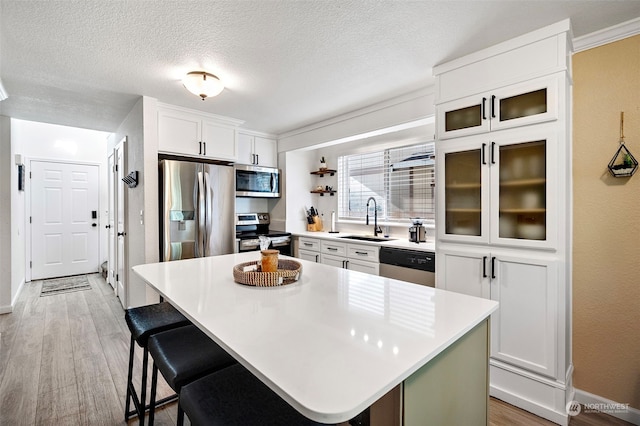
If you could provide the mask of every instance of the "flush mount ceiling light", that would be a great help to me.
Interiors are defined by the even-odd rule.
[[[218,95],[225,87],[218,77],[210,73],[202,71],[194,71],[186,74],[182,81],[185,88],[194,94],[201,97],[203,101],[208,97],[212,97]]]

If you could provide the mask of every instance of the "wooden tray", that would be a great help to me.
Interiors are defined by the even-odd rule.
[[[254,261],[242,263],[234,266],[233,271],[234,281],[241,284],[255,286],[271,287],[284,285],[292,283],[298,280],[302,271],[302,266],[299,262],[292,260],[280,259],[278,262],[278,270],[275,272],[263,272],[259,270],[260,266],[260,261]],[[248,271],[244,272],[244,268],[256,265],[258,270]]]

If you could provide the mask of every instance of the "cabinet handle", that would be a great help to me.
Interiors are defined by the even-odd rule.
[[[313,243],[309,243],[305,242],[303,244],[308,247],[312,247],[313,245]]]
[[[126,236],[126,232],[119,232],[118,231],[117,236]]]
[[[495,159],[495,142],[491,142],[491,164],[496,164]]]
[[[319,255],[316,254],[315,257],[315,262],[318,263],[319,262],[318,257]]]
[[[344,269],[348,269],[348,265],[349,261],[347,260],[343,261],[344,263]]]
[[[485,165],[487,164],[486,161],[485,155],[486,143],[482,143],[482,152],[481,156],[482,160],[482,164]]]
[[[368,256],[368,253],[366,252],[355,251],[355,254]]]
[[[203,155],[206,155],[206,142],[203,142]]]
[[[496,96],[494,95],[492,95],[491,100],[491,118],[496,118],[495,111],[495,102]]]
[[[252,155],[251,164],[255,165],[256,164],[255,161],[255,153],[254,155],[252,152],[251,157]]]
[[[484,97],[482,99],[481,114],[482,112],[482,120],[486,120],[487,119],[486,114],[486,103],[487,99],[488,98]]]
[[[327,247],[327,250],[336,251],[339,249],[332,247]]]
[[[495,271],[495,263],[496,257],[492,257],[491,262],[491,278],[494,279],[496,278]]]
[[[257,154],[255,155],[256,159],[256,163],[254,164],[258,165],[259,163],[259,155]]]
[[[484,256],[483,259],[483,278],[485,278],[487,277],[486,268],[487,256]]]
[[[199,145],[199,155],[202,155],[202,143],[200,140]]]

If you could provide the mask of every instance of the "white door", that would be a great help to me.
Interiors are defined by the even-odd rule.
[[[305,260],[317,263],[319,262],[319,257],[320,257],[319,253],[300,249],[298,255],[299,258]]]
[[[108,223],[106,226],[108,230],[108,258],[107,281],[115,290],[116,244],[115,236],[116,232],[115,220],[116,214],[115,210],[116,206],[115,193],[115,155],[113,152],[108,158],[108,180]]]
[[[119,299],[123,307],[127,309],[126,280],[126,269],[125,240],[126,236],[125,203],[125,185],[122,179],[125,175],[126,165],[126,138],[115,147],[115,153],[116,171],[115,175],[116,205],[115,209],[116,213],[115,223],[116,229],[115,242],[116,252],[115,256],[116,260],[116,295]]]
[[[344,268],[345,266],[345,258],[337,256],[324,254],[321,254],[321,258],[320,256],[321,261],[320,263],[327,265],[334,266],[340,268]]]
[[[96,272],[99,268],[99,232],[97,215],[99,210],[99,167],[95,165],[37,161],[31,162],[31,243],[32,279],[41,279]]]

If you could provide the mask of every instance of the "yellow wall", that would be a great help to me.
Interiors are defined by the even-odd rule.
[[[620,111],[626,112],[624,130],[626,146],[640,162],[640,35],[622,40],[578,53],[573,58],[574,95],[573,100],[573,176],[574,180],[573,299],[573,338],[574,384],[576,388],[640,409],[640,170],[632,178],[614,178],[607,172],[607,165],[618,147]]]

